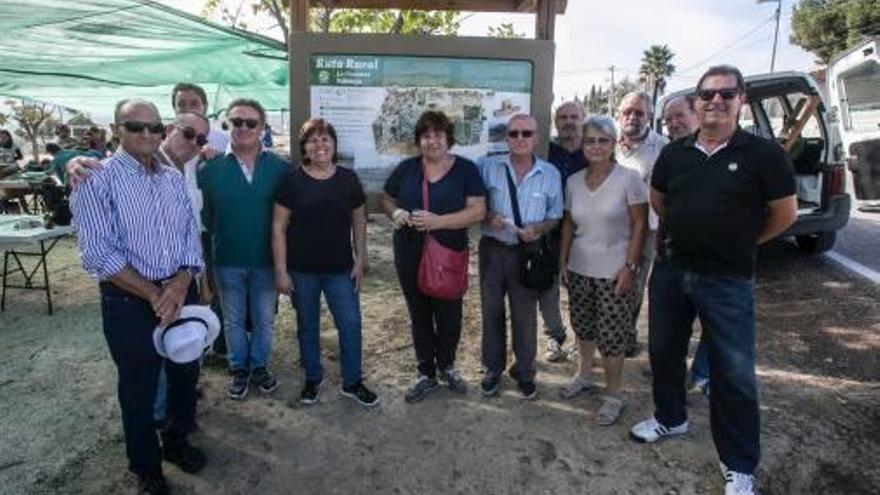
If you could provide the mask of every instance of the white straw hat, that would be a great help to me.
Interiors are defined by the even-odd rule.
[[[177,363],[188,363],[199,359],[204,351],[212,344],[219,334],[220,326],[219,318],[208,306],[188,305],[181,308],[179,318],[164,328],[158,327],[154,330],[153,339],[157,353],[161,356]]]

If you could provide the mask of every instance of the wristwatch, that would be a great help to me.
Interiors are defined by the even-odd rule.
[[[634,275],[638,275],[640,270],[640,265],[634,262],[630,262],[628,261],[625,263],[625,267],[631,271]]]

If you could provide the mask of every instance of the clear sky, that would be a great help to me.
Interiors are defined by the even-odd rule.
[[[747,74],[769,72],[774,27],[773,14],[776,2],[762,3],[751,0],[569,0],[566,13],[556,18],[555,103],[588,93],[591,84],[608,86],[610,82],[609,66],[616,65],[615,80],[626,76],[636,80],[643,50],[653,44],[667,44],[675,55],[673,62],[678,71],[667,84],[670,91],[693,85],[703,69],[718,63],[730,63],[739,67]],[[793,0],[783,0],[776,63],[776,70],[809,70],[813,65],[813,57],[788,41]],[[511,21],[517,30],[534,37],[534,16],[530,14],[464,14],[460,35],[485,36],[489,26]],[[199,0],[160,0],[166,4],[197,14],[203,2]],[[271,36],[275,30],[270,19],[250,20],[250,28]],[[229,7],[238,6],[240,0],[224,0]]]

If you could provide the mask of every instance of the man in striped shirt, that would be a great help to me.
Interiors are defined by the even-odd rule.
[[[506,362],[506,324],[504,300],[507,295],[511,312],[512,342],[516,361],[510,370],[510,375],[515,379],[524,398],[531,399],[536,396],[535,375],[535,359],[537,348],[537,306],[539,291],[524,286],[519,279],[519,244],[537,241],[541,236],[550,232],[558,223],[563,213],[563,199],[560,173],[553,165],[536,157],[534,152],[537,141],[537,121],[528,114],[513,115],[508,123],[507,140],[509,155],[479,159],[478,166],[488,193],[487,217],[482,226],[482,236],[479,247],[479,267],[483,323],[482,358],[485,374],[481,386],[483,395],[487,397],[497,394]],[[513,200],[517,201],[522,225],[516,225],[508,174],[516,185]]]
[[[194,279],[203,269],[199,230],[182,174],[172,167],[163,164],[157,154],[164,130],[156,107],[149,102],[129,101],[118,106],[114,117],[120,136],[120,148],[72,194],[71,201],[84,268],[99,281],[104,332],[119,377],[118,392],[130,470],[138,476],[142,491],[153,494],[169,493],[160,467],[162,458],[191,473],[199,470],[206,464],[203,452],[187,443],[186,436],[193,431],[199,361],[183,364],[164,360],[169,384],[168,411],[171,422],[163,432],[161,449],[153,424],[153,407],[159,370],[163,363],[153,344],[152,335],[157,325],[166,325],[175,320],[184,304],[197,302]]]

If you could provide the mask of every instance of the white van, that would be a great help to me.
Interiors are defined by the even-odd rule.
[[[832,59],[827,70],[828,91],[833,113],[836,117],[840,131],[843,152],[846,154],[848,166],[852,174],[854,191],[860,209],[880,209],[880,52],[880,37],[876,37],[862,43]]]

